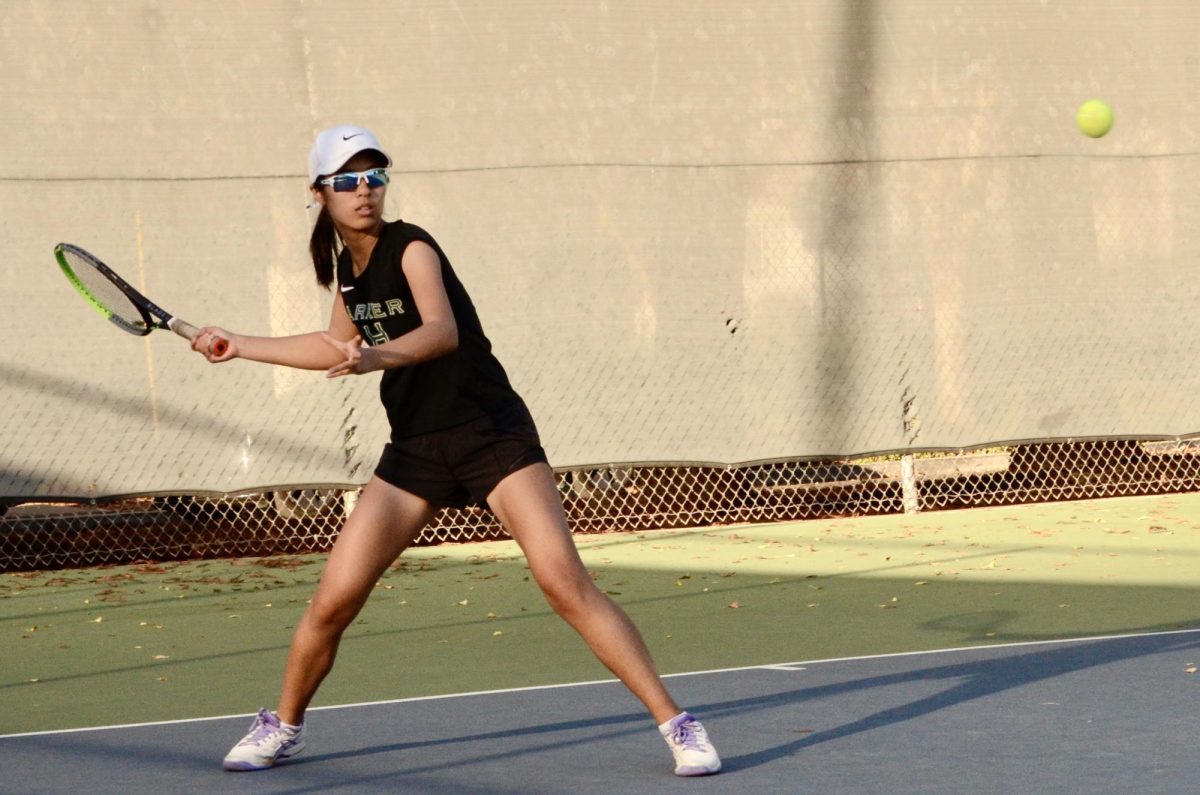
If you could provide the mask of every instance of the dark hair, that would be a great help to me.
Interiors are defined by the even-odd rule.
[[[341,241],[328,208],[323,204],[311,234],[309,248],[313,263],[317,282],[328,290],[334,281],[336,258],[340,251]]]

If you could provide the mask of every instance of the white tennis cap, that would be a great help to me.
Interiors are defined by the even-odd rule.
[[[386,159],[386,166],[392,166],[392,160],[383,150],[374,135],[368,130],[362,127],[351,125],[341,125],[324,130],[317,135],[309,155],[309,184],[313,185],[320,176],[332,174],[340,169],[355,155],[365,150],[376,150]]]

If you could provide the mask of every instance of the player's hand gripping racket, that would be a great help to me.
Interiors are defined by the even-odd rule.
[[[55,256],[64,274],[81,295],[106,318],[120,328],[134,335],[145,336],[155,329],[168,329],[192,341],[199,332],[198,328],[166,312],[137,291],[95,256],[76,246],[61,242],[55,248]],[[210,352],[215,356],[222,356],[228,348],[228,341],[216,337],[210,344]]]

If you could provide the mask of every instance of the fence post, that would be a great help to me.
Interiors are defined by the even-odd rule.
[[[361,489],[352,489],[344,492],[342,496],[342,501],[344,514],[347,519],[353,511],[357,504],[358,499],[361,493]]]
[[[920,499],[915,471],[915,460],[913,454],[906,454],[901,456],[901,481],[903,510],[905,514],[914,514],[920,512]]]

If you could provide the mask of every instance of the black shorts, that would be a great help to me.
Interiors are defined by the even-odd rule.
[[[374,474],[386,482],[427,500],[433,506],[462,508],[475,503],[486,508],[486,498],[505,477],[532,464],[548,462],[533,419],[523,405],[496,416],[486,416],[450,428],[416,436],[392,440],[386,445]]]

